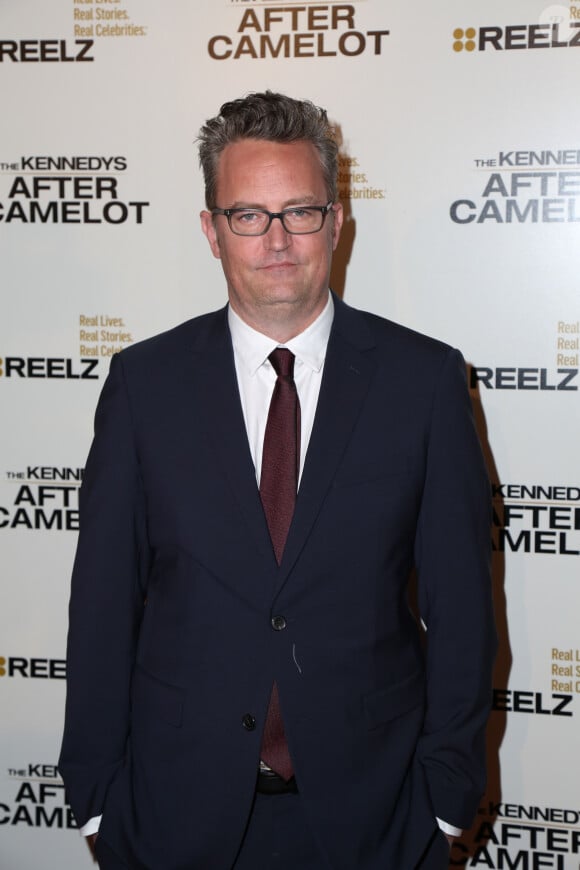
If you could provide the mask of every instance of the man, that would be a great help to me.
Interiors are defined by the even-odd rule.
[[[207,208],[201,215],[202,228],[225,273],[230,306],[127,349],[114,358],[97,412],[96,431],[81,492],[81,528],[70,605],[67,716],[60,766],[75,815],[84,834],[95,835],[100,867],[190,870],[441,870],[448,865],[450,837],[470,824],[484,785],[484,737],[494,645],[489,581],[489,489],[470,409],[461,355],[447,346],[344,304],[327,290],[331,260],[344,218],[336,189],[337,150],[324,110],[268,91],[226,104],[200,133]],[[419,611],[427,627],[425,652],[406,598],[409,574],[416,567]]]

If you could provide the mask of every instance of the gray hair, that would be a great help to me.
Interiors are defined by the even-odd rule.
[[[219,157],[228,144],[244,139],[258,139],[288,143],[303,140],[311,142],[317,148],[329,200],[335,202],[337,197],[337,164],[338,146],[335,140],[335,132],[329,123],[326,111],[307,100],[298,100],[268,90],[263,93],[252,93],[245,97],[222,104],[219,115],[208,120],[198,133],[199,159],[204,175],[206,206],[211,209],[216,207],[216,182]]]

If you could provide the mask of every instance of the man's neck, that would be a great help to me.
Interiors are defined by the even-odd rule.
[[[256,317],[256,312],[252,311],[242,310],[230,299],[230,307],[241,320],[253,329],[274,340],[280,344],[284,344],[304,332],[320,315],[324,310],[330,298],[326,295],[310,312],[305,312],[303,307],[286,303],[279,303],[265,307]]]

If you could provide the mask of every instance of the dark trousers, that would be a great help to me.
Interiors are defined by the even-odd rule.
[[[232,870],[299,870],[331,870],[318,850],[304,816],[299,795],[291,794],[271,795],[256,794],[249,820],[240,849]],[[98,836],[94,850],[101,870],[131,870],[113,851],[102,838]],[[210,870],[192,866],[191,870]]]
[[[100,870],[129,870],[128,866],[111,850],[102,837],[98,836],[95,845],[95,855],[97,859]]]
[[[332,870],[319,850],[305,818],[299,794],[290,794],[270,795],[256,794],[251,814],[240,850],[232,870],[305,870]]]
[[[249,820],[240,849],[232,870],[332,870],[319,850],[304,815],[299,794],[266,795],[256,794]],[[442,833],[437,830],[415,870],[446,870],[449,863],[449,847]],[[98,836],[95,851],[100,870],[131,870],[111,849],[102,838]],[[191,870],[207,870],[209,869],[192,867]]]

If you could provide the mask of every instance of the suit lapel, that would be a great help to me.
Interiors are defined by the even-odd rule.
[[[239,565],[244,565],[244,574],[260,578],[256,592],[261,598],[267,597],[268,585],[263,582],[264,572],[276,571],[276,563],[256,482],[255,471],[250,452],[237,383],[230,333],[227,324],[226,308],[216,314],[216,321],[204,336],[199,339],[194,348],[194,377],[200,399],[198,407],[202,409],[209,450],[215,457],[215,473],[224,475],[227,480],[233,499],[248,530],[246,553],[237,554]],[[251,562],[252,570],[247,570]]]
[[[359,415],[375,371],[375,363],[369,351],[375,344],[362,315],[335,298],[335,316],[329,341],[320,393],[294,514],[280,568],[276,563],[255,477],[239,395],[226,309],[216,313],[203,334],[199,336],[194,346],[193,386],[204,415],[204,426],[216,463],[216,472],[225,476],[241,517],[248,530],[247,551],[236,556],[244,569],[244,594],[263,605],[272,601],[282,588],[302,550],[331,485]]]
[[[375,371],[375,363],[369,351],[375,344],[362,315],[335,298],[335,315],[327,352],[323,377],[312,433],[307,453],[295,511],[278,576],[276,594],[281,590],[306,541],[331,485],[359,415]]]

